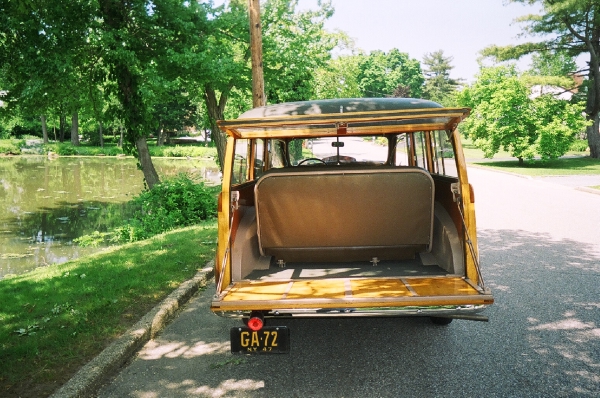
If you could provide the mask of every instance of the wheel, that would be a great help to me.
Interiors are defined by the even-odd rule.
[[[453,319],[451,318],[440,317],[436,317],[432,316],[433,317],[430,317],[431,322],[437,325],[447,325],[451,323]]]
[[[299,166],[305,163],[310,161],[317,162],[324,164],[326,164],[326,162],[318,158],[306,158],[308,159],[304,159],[298,163],[298,167]]]

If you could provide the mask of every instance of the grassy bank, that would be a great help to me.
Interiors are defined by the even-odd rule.
[[[526,161],[523,166],[518,166],[518,160],[475,162],[473,164],[487,167],[518,174],[532,176],[546,176],[569,175],[591,175],[600,174],[600,159],[596,159],[588,157],[569,157],[552,160],[543,161],[539,160]]]
[[[0,397],[42,397],[50,394],[65,382],[84,364],[96,355],[184,281],[190,278],[214,256],[216,237],[216,220],[178,230],[139,242],[117,247],[95,255],[66,263],[37,269],[26,274],[0,280],[0,358]]]

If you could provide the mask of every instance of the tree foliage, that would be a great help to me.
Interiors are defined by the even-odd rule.
[[[336,36],[327,32],[324,28],[325,21],[333,15],[333,9],[330,2],[322,2],[318,9],[298,11],[298,0],[270,0],[265,3],[263,17],[263,48],[265,83],[266,94],[268,103],[276,103],[306,100],[314,98],[314,91],[315,71],[327,64],[331,56],[330,51],[336,46]]]
[[[588,58],[588,67],[580,72],[587,73],[587,90],[585,110],[587,117],[593,123],[587,128],[587,133],[591,157],[600,158],[600,3],[596,0],[511,0],[515,2],[538,3],[542,6],[543,13],[539,15],[526,15],[516,20],[525,24],[524,33],[533,36],[545,36],[546,40],[505,47],[495,46],[488,47],[481,52],[485,56],[491,56],[498,60],[517,59],[526,54],[535,53],[543,53],[551,51],[562,51],[572,58],[585,53]]]
[[[434,52],[426,54],[423,58],[425,81],[425,85],[423,91],[423,97],[445,105],[449,102],[452,96],[460,84],[459,80],[450,77],[450,73],[453,68],[451,64],[453,57],[445,56],[442,49]]]
[[[585,128],[586,122],[582,114],[583,106],[556,99],[548,95],[539,97],[533,100],[529,98],[529,89],[520,79],[514,67],[502,66],[490,68],[483,68],[477,77],[477,81],[460,92],[457,96],[458,104],[472,108],[471,116],[465,120],[461,128],[484,152],[485,157],[492,158],[501,148],[520,160],[521,165],[525,159],[531,159],[538,154],[544,159],[558,158],[566,153],[576,134]]]
[[[168,83],[191,76],[196,78],[203,59],[201,33],[205,31],[206,13],[199,3],[176,0],[155,0],[150,4],[142,0],[127,2],[112,0],[99,0],[100,23],[98,27],[101,37],[101,50],[105,51],[102,58],[108,67],[110,78],[116,83],[109,87],[119,100],[121,107],[120,115],[127,127],[126,134],[128,145],[124,146],[125,151],[137,153],[145,179],[150,187],[159,182],[158,175],[151,161],[147,145],[146,139],[158,126],[157,114],[153,108],[153,96],[159,90],[151,90],[149,86],[156,80],[163,80]]]
[[[347,55],[331,59],[326,66],[318,69],[315,73],[315,99],[343,98],[354,98],[361,97],[361,91],[360,91],[357,78],[359,73],[359,65],[360,57],[353,55]]]
[[[336,42],[336,36],[325,32],[324,21],[331,16],[333,11],[329,2],[320,3],[316,10],[297,10],[298,0],[267,0],[262,7],[261,23],[263,30],[263,59],[266,97],[268,103],[313,99],[315,94],[314,85],[315,71],[326,64],[330,57],[330,52]],[[244,0],[232,0],[215,10],[214,17],[210,22],[212,35],[207,42],[207,66],[211,73],[204,85],[204,96],[210,127],[218,150],[219,164],[224,160],[225,138],[216,125],[216,121],[228,117],[235,117],[251,107],[251,82],[248,11]]]
[[[79,112],[85,108],[102,123],[106,105],[113,104],[113,109],[109,113],[123,122],[126,130],[125,151],[137,153],[146,181],[150,186],[159,181],[149,155],[146,138],[159,127],[158,116],[164,116],[164,112],[157,112],[157,102],[164,102],[170,93],[163,88],[200,79],[208,72],[202,67],[203,53],[203,35],[206,31],[207,18],[204,4],[182,0],[136,0],[126,1],[114,0],[55,2],[44,0],[29,0],[22,2],[4,2],[0,11],[2,26],[0,33],[0,75],[9,93],[9,109],[13,103],[28,114],[45,115],[54,107],[62,122],[67,116],[73,115],[73,142],[78,138],[77,124]]]
[[[358,66],[359,72],[357,77],[359,89],[363,97],[378,97],[393,96],[395,92],[397,96],[416,97],[420,97],[422,94],[424,79],[420,64],[418,60],[409,58],[409,54],[400,52],[398,49],[392,49],[387,53],[378,50],[360,58]]]

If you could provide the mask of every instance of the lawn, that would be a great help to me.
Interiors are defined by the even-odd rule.
[[[522,167],[518,165],[518,160],[496,161],[472,162],[472,164],[523,175],[534,176],[548,176],[571,175],[593,175],[600,174],[600,159],[596,159],[588,157],[565,157],[557,159],[544,161],[540,160],[534,160],[526,161]]]
[[[217,232],[216,220],[156,236],[147,240],[109,249],[101,253],[62,264],[37,269],[29,273],[0,280],[0,365],[0,397],[46,397],[68,380],[82,366],[94,357],[182,283],[190,278],[214,256]]]

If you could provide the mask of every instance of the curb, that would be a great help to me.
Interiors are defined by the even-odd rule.
[[[600,195],[600,190],[591,188],[583,187],[576,187],[575,190],[581,191],[598,195]]]
[[[112,375],[135,353],[148,341],[156,336],[167,324],[180,307],[188,301],[201,287],[205,286],[214,273],[212,260],[191,279],[183,283],[165,299],[156,306],[122,336],[111,344],[98,355],[84,366],[65,384],[52,394],[50,398],[76,398],[93,396],[106,378]]]

